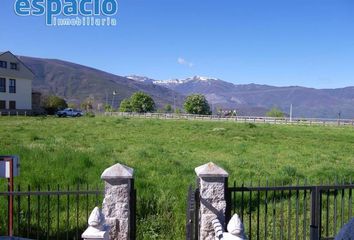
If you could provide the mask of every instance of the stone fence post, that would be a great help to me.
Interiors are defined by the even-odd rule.
[[[203,165],[194,169],[198,177],[198,182],[200,194],[199,227],[200,225],[199,235],[200,240],[215,240],[214,231],[212,224],[212,219],[218,218],[221,224],[225,227],[226,201],[226,192],[228,176],[228,173],[223,169],[211,162],[210,163]]]
[[[134,183],[133,174],[134,170],[128,167],[121,164],[117,164],[103,171],[101,178],[105,181],[105,193],[102,210],[107,224],[110,228],[110,232],[109,234],[110,240],[129,240],[133,238],[134,234],[132,231],[133,226],[132,226],[131,222],[134,212],[131,210],[136,207],[132,205],[132,194],[134,190]]]

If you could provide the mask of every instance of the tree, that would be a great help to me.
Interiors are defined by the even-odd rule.
[[[151,96],[148,95],[148,94],[141,92],[137,92],[133,94],[130,99],[130,103],[132,111],[135,112],[142,113],[151,112],[155,110],[155,103]]]
[[[41,101],[41,105],[43,108],[47,113],[47,114],[52,115],[56,113],[59,109],[62,109],[67,108],[68,105],[64,99],[57,96],[51,95],[49,96],[44,96]]]
[[[279,109],[275,107],[274,106],[271,110],[266,113],[266,116],[271,117],[284,117],[284,113]]]
[[[67,105],[69,109],[70,108],[76,109],[77,108],[77,104],[70,102],[72,103],[68,103]]]
[[[132,109],[131,104],[129,99],[124,99],[120,104],[119,111],[122,112],[132,112]]]
[[[184,104],[184,108],[187,113],[192,114],[210,115],[211,113],[209,104],[204,95],[198,94],[193,94],[189,96],[188,96]]]
[[[165,112],[167,113],[171,113],[172,111],[172,106],[170,104],[166,104],[164,108]]]
[[[88,98],[86,98],[84,102],[81,103],[81,109],[84,109],[86,111],[92,111],[93,109],[94,99],[90,97]]]

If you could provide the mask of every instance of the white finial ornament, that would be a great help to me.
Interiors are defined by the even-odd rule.
[[[91,213],[88,220],[88,225],[97,229],[101,230],[103,229],[104,221],[105,223],[104,217],[101,211],[98,207],[95,207],[93,211]]]
[[[108,240],[109,238],[109,227],[105,225],[105,220],[104,216],[101,211],[99,207],[95,207],[91,213],[89,217],[88,222],[89,227],[86,230],[82,235],[83,240],[100,240],[98,239]]]

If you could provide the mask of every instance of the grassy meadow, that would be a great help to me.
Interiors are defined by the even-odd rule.
[[[241,123],[176,120],[153,120],[105,117],[62,118],[26,117],[0,117],[0,155],[16,154],[21,157],[21,175],[15,179],[15,184],[48,185],[103,185],[100,176],[104,169],[116,163],[125,164],[135,169],[135,182],[138,196],[137,239],[184,239],[186,198],[188,185],[195,183],[194,168],[205,163],[212,161],[230,172],[230,182],[235,180],[250,182],[264,181],[269,179],[294,185],[299,178],[302,182],[306,177],[309,183],[313,184],[341,179],[348,179],[354,176],[354,127],[293,126],[261,124],[257,125]],[[6,182],[0,180],[1,185]]]

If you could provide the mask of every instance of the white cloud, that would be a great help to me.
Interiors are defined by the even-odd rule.
[[[181,57],[180,56],[177,60],[178,64],[183,65],[185,65],[191,68],[194,66],[194,63],[188,61]]]

